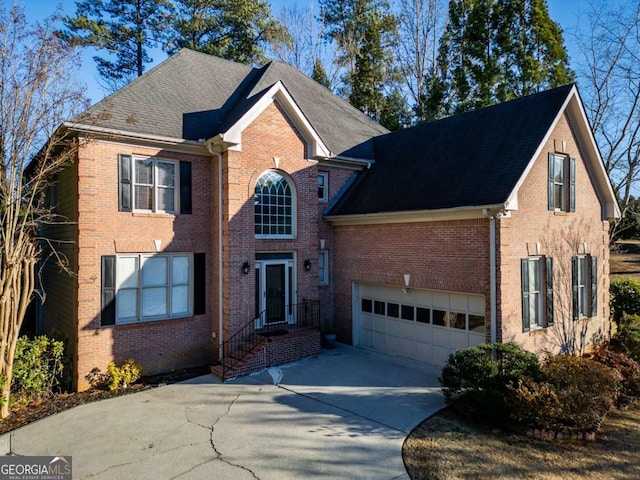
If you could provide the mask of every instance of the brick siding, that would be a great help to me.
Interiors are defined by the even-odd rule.
[[[518,200],[519,208],[511,217],[499,221],[499,289],[498,293],[500,338],[504,342],[513,341],[534,352],[561,350],[563,343],[574,340],[588,349],[594,338],[608,337],[610,332],[609,307],[609,223],[602,220],[603,207],[596,194],[587,168],[566,115],[564,115],[544,146],[519,192]],[[522,302],[520,272],[520,259],[528,257],[530,248],[536,242],[540,243],[540,254],[554,258],[554,309],[555,325],[544,329],[522,332]],[[564,140],[566,144],[566,153],[576,159],[576,193],[575,212],[550,212],[547,205],[548,153],[554,152],[554,140]],[[598,257],[598,317],[576,321],[572,317],[572,290],[571,257],[581,253],[586,241],[588,253]]]

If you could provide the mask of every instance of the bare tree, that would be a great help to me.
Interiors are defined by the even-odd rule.
[[[0,418],[9,415],[9,400],[16,343],[27,308],[34,294],[37,263],[41,256],[40,240],[37,235],[39,225],[60,220],[46,206],[44,193],[56,174],[74,159],[78,141],[61,127],[62,121],[71,114],[86,108],[84,90],[70,81],[68,72],[76,70],[80,62],[77,56],[54,32],[55,17],[35,25],[29,25],[21,9],[15,6],[8,12],[0,9],[0,153],[2,160],[0,167],[0,373],[1,398]]]
[[[311,7],[302,7],[296,3],[292,4],[283,6],[279,13],[278,18],[283,25],[286,25],[290,35],[290,42],[278,42],[272,45],[273,52],[276,58],[280,61],[288,64],[310,76],[314,63],[317,49],[316,44],[318,43],[317,26]]]
[[[615,190],[620,200],[623,216],[629,209],[640,173],[640,67],[640,2],[609,2],[602,0],[593,0],[587,13],[582,16],[576,40],[582,56],[578,71],[585,107],[601,151],[606,169],[610,176]],[[619,232],[620,223],[612,228],[612,238]]]
[[[405,87],[408,93],[415,112],[420,112],[424,110],[423,105],[427,97],[427,78],[436,76],[436,67],[439,39],[442,32],[446,12],[442,0],[398,0],[397,4],[399,11],[398,17],[400,22],[397,36],[395,54],[400,75],[404,79]]]
[[[322,65],[329,83],[329,88],[333,89],[337,87],[340,77],[340,73],[343,66],[338,60],[339,52],[337,45],[332,42],[327,43],[323,38],[324,28],[324,19],[322,15],[317,16],[312,7],[302,7],[296,3],[282,7],[278,16],[279,21],[288,28],[291,42],[275,42],[271,45],[273,56],[281,62],[289,64],[311,77],[318,62]]]
[[[609,328],[596,328],[591,318],[575,318],[573,285],[574,285],[572,258],[581,250],[584,240],[590,237],[590,225],[583,220],[575,219],[558,231],[550,226],[545,231],[556,233],[546,235],[543,242],[553,260],[553,325],[548,326],[553,338],[549,340],[559,351],[565,354],[576,355],[582,354],[590,348],[600,343],[609,336]],[[597,291],[591,293],[596,295],[605,286],[600,284],[603,277],[599,274]],[[600,263],[599,268],[605,267]]]

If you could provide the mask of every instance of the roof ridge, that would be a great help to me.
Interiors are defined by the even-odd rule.
[[[359,109],[348,102],[348,100],[338,95],[330,89],[316,81],[314,79],[290,64],[276,60],[272,60],[263,67],[270,67],[265,70],[265,75],[268,70],[274,70],[278,67],[283,67],[315,83],[319,87],[328,93],[332,95],[346,106],[359,112],[371,123],[383,128],[388,132],[391,132]]]
[[[572,88],[578,85],[574,82],[556,87],[550,89],[532,93],[502,102],[500,102],[466,111],[450,115],[445,117],[424,122],[417,125],[400,130],[401,131],[406,131],[421,125],[430,124],[455,118],[459,118],[463,116],[473,114],[480,111],[485,112],[488,110],[508,106],[515,102],[523,101],[531,97],[541,95],[549,95],[562,89],[567,89],[567,95]]]

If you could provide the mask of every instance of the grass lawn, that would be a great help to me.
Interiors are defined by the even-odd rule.
[[[448,408],[425,421],[408,436],[403,446],[403,457],[408,473],[413,480],[494,479],[533,479],[556,480],[585,479],[604,480],[608,479],[629,480],[640,479],[640,402],[636,402],[626,410],[612,410],[607,416],[595,440],[591,442],[575,441],[546,441],[515,434],[510,434],[466,422]]]

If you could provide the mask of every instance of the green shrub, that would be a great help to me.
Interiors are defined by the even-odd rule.
[[[621,375],[622,379],[618,402],[620,404],[628,403],[633,397],[640,397],[640,364],[623,353],[610,350],[611,349],[600,349],[593,353],[592,357],[595,361],[614,369]]]
[[[637,362],[640,362],[640,323],[636,322],[632,317],[625,316],[619,326],[618,331],[614,334],[609,343],[611,349],[615,351],[623,353]]]
[[[526,426],[560,432],[578,432],[582,433],[596,431],[605,415],[614,404],[620,386],[621,376],[613,369],[588,358],[560,355],[548,358],[541,368],[542,379],[538,380],[528,377],[521,378],[514,384],[508,387],[513,393],[507,398],[512,418]]]
[[[60,384],[60,380],[63,370],[63,362],[64,346],[62,341],[56,340],[43,335],[31,339],[26,336],[19,337],[17,341],[13,369],[11,391],[11,402],[25,404],[41,398],[48,398],[53,396],[55,388]]]
[[[127,388],[127,386],[133,384],[140,378],[142,370],[141,366],[136,363],[134,359],[127,359],[119,368],[114,362],[108,363],[107,370],[109,377],[109,383],[108,385],[110,390],[115,390],[119,388]]]
[[[447,402],[453,403],[461,413],[482,418],[490,423],[501,425],[508,417],[506,397],[509,393],[507,385],[514,383],[521,376],[538,378],[540,374],[538,359],[534,354],[525,351],[514,344],[485,344],[455,352],[449,358],[439,379]]]
[[[611,281],[610,288],[611,298],[610,300],[611,314],[614,320],[619,326],[624,314],[640,315],[640,281],[628,279],[620,279]]]

